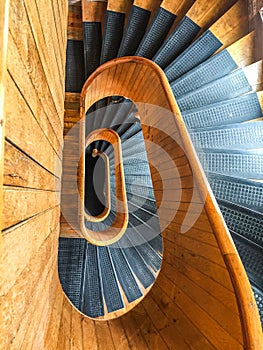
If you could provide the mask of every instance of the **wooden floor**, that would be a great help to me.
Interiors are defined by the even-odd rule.
[[[88,82],[89,92],[82,101],[86,109],[96,101],[107,95],[123,95],[133,100],[138,105],[145,139],[153,142],[146,144],[155,192],[163,234],[164,252],[162,269],[153,287],[141,303],[125,315],[110,321],[95,321],[79,313],[72,305],[62,291],[58,276],[57,265],[58,239],[60,231],[75,232],[63,219],[60,229],[60,195],[62,168],[63,128],[65,133],[79,118],[79,94],[66,94],[65,105],[66,111],[64,120],[65,63],[67,34],[68,5],[66,0],[10,0],[7,55],[5,53],[2,34],[3,17],[0,11],[0,66],[4,68],[6,60],[5,80],[0,74],[0,82],[5,84],[5,147],[3,181],[2,266],[0,296],[2,311],[2,320],[0,328],[0,349],[48,349],[81,349],[86,350],[143,349],[225,349],[260,349],[262,335],[254,299],[244,271],[211,193],[207,191],[207,186],[189,142],[189,138],[167,84],[161,72],[157,67],[140,59],[121,59],[119,63],[110,63]],[[73,20],[71,36],[81,38],[81,28]],[[160,146],[172,161],[165,163],[153,144]],[[71,18],[78,18],[79,8],[77,4],[78,9],[70,13]],[[145,107],[145,102],[160,108]]]

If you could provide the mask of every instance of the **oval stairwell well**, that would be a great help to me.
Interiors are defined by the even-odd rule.
[[[55,346],[46,343],[48,349],[211,349],[262,349],[263,299],[263,124],[262,118],[263,98],[263,55],[257,18],[251,19],[249,8],[250,1],[242,0],[162,0],[123,0],[93,1],[82,0],[69,5],[62,188],[61,197],[61,222],[58,253],[58,277],[55,285],[64,296],[57,339],[64,339]],[[101,203],[93,194],[98,174],[103,174],[103,181],[98,180]],[[86,207],[95,208],[94,214]]]

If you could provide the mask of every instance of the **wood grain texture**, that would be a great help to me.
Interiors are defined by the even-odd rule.
[[[2,189],[3,181],[4,157],[4,149],[5,127],[5,101],[6,79],[6,66],[7,56],[8,34],[8,22],[9,4],[9,0],[1,1],[0,8],[0,230],[2,230],[2,221],[3,193]],[[0,255],[2,252],[2,238],[0,235]]]
[[[48,332],[49,318],[52,322],[53,306],[59,300],[56,288],[57,284],[57,257],[60,211],[60,193],[64,106],[64,85],[65,77],[67,1],[17,1],[11,0],[9,13],[5,16],[9,18],[8,35],[6,87],[7,94],[4,107],[6,111],[6,132],[4,166],[3,174],[4,178],[4,206],[3,210],[4,222],[2,235],[3,247],[1,254],[1,289],[0,294],[3,319],[1,323],[1,349],[45,349],[45,336]]]
[[[209,1],[209,7],[206,0],[196,0],[193,5],[187,13],[186,15],[202,28],[202,31],[206,30],[226,12],[237,0],[215,0]],[[243,0],[240,1],[244,2]]]
[[[236,261],[237,265],[235,269],[229,262],[228,257],[238,257],[213,196],[207,188],[207,184],[188,141],[188,135],[169,87],[159,68],[149,61],[139,58],[130,57],[115,60],[102,66],[87,81],[82,92],[81,116],[96,101],[110,94],[123,95],[135,102],[138,108],[143,129],[149,162],[157,171],[152,171],[152,180],[156,193],[163,191],[168,182],[168,189],[171,184],[184,193],[185,202],[179,201],[177,211],[171,210],[162,197],[162,201],[157,200],[159,218],[164,235],[164,263],[156,282],[141,304],[123,317],[126,333],[130,346],[143,346],[145,330],[143,311],[138,319],[137,314],[147,302],[148,298],[153,297],[162,312],[166,315],[169,326],[165,332],[165,342],[168,346],[177,338],[179,347],[239,349],[246,348],[256,349],[261,342],[261,332],[258,317],[250,306],[253,295],[251,290],[243,295],[242,282],[246,285],[248,291],[250,287],[243,266]],[[208,282],[219,284],[220,293],[214,295],[203,289],[196,281],[195,273]],[[156,144],[170,157],[170,161],[155,155]],[[152,343],[161,335],[154,332],[151,322]],[[186,264],[192,272],[191,279],[184,274]],[[130,331],[133,335],[139,334],[139,338],[129,338]],[[166,165],[166,169],[159,168],[163,161]],[[232,305],[232,311],[227,312],[227,305]],[[233,275],[239,280],[240,284],[234,282]],[[194,334],[193,338],[189,341],[188,334]],[[241,308],[240,297],[244,303]],[[161,112],[156,106],[162,107]],[[225,303],[220,302],[225,297]],[[134,320],[136,318],[136,333]],[[173,166],[174,172],[168,165]],[[149,318],[155,317],[151,313]]]
[[[227,48],[227,50],[239,67],[244,67],[249,65],[257,61],[256,56],[255,48],[256,44],[256,38],[255,31],[253,31],[248,34]]]
[[[225,47],[230,45],[248,33],[249,29],[248,24],[248,10],[246,1],[242,0],[238,0],[224,15],[209,28],[214,35],[221,41],[223,45],[221,49]]]

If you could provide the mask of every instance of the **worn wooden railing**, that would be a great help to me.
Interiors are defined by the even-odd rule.
[[[81,117],[97,101],[107,96],[120,95],[130,99],[137,105],[144,136],[163,237],[164,256],[161,270],[153,287],[139,305],[123,317],[122,326],[130,342],[136,331],[144,332],[146,327],[152,343],[164,344],[161,339],[174,348],[182,349],[191,345],[196,349],[196,344],[203,349],[211,348],[224,349],[259,349],[262,344],[261,326],[255,301],[247,276],[217,204],[197,158],[187,131],[168,83],[162,70],[152,62],[140,57],[124,57],[104,64],[86,81],[81,94]],[[72,308],[72,322],[77,319],[77,312]],[[83,331],[92,321],[87,319]],[[108,325],[111,330],[114,325],[113,320]]]

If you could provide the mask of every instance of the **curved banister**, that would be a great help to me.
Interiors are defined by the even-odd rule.
[[[122,157],[121,142],[118,134],[114,130],[103,128],[92,131],[85,139],[85,120],[82,124],[81,137],[80,143],[83,153],[80,160],[79,181],[79,188],[80,196],[79,209],[80,229],[84,238],[91,243],[99,246],[112,244],[121,238],[127,228],[128,222],[128,213],[126,193]],[[85,224],[85,219],[90,219],[85,210],[84,198],[85,194],[85,156],[84,156],[86,148],[93,142],[102,140],[109,142],[112,146],[114,150],[115,179],[116,181],[116,213],[115,218],[111,226],[102,232],[94,231],[87,228]]]
[[[246,349],[260,349],[262,342],[262,333],[256,303],[246,274],[216,201],[207,181],[193,147],[188,133],[168,82],[162,70],[151,61],[140,57],[126,57],[113,60],[99,67],[89,78],[82,89],[81,98],[81,104],[82,130],[84,130],[83,120],[86,112],[95,102],[107,96],[120,95],[130,99],[137,105],[146,144],[146,148],[151,170],[152,179],[163,236],[164,261],[171,265],[175,278],[180,275],[180,270],[184,270],[185,261],[183,256],[178,262],[178,256],[174,261],[171,251],[181,250],[182,245],[188,244],[190,238],[193,243],[192,252],[194,258],[201,256],[198,268],[202,273],[223,286],[227,290],[226,299],[230,290],[233,307],[238,309],[238,313],[234,314],[235,322],[229,324],[227,344],[240,344]],[[153,144],[164,150],[169,155],[176,167],[177,171],[162,170],[162,161],[156,152]],[[201,317],[195,318],[193,314],[192,324],[216,346],[218,329],[208,335]],[[215,271],[206,270],[206,265],[202,265],[203,257],[209,255],[208,261],[217,261],[223,276]],[[191,227],[186,230],[185,235],[182,234],[182,227],[190,211],[190,218],[196,216]],[[179,193],[179,200],[171,195],[169,188],[165,188],[166,178],[173,184],[175,193]],[[173,201],[177,202],[177,210],[168,224],[166,215],[172,211],[170,206]],[[167,264],[163,264],[159,276],[153,289],[157,287],[162,275],[168,276]],[[180,298],[175,298],[174,302],[181,310]],[[212,295],[210,308],[217,305]],[[204,246],[208,248],[207,252],[199,249]],[[225,331],[224,321],[220,330]],[[184,292],[187,296],[189,291],[185,289]],[[209,251],[215,252],[215,258]],[[156,164],[161,166],[156,171]],[[212,327],[209,322],[206,327]],[[152,167],[151,162],[157,163]],[[187,338],[187,329],[184,336]],[[226,323],[228,315],[225,315]],[[165,195],[169,196],[164,200]]]

